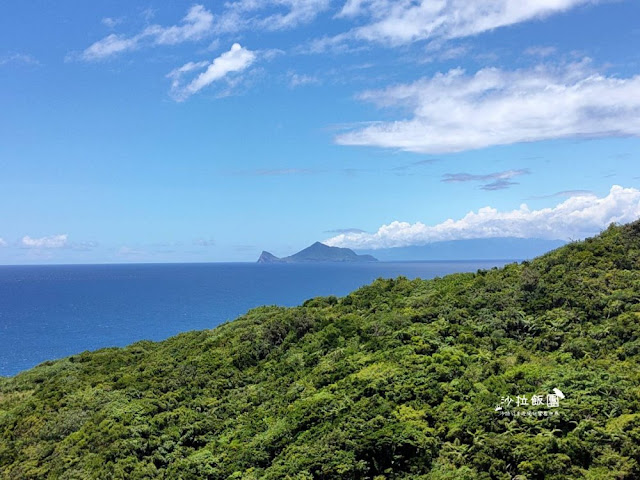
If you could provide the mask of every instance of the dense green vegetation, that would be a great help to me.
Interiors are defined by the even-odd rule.
[[[123,349],[108,349],[47,363],[15,377],[0,380],[0,478],[123,479],[163,478],[178,479],[486,479],[640,479],[640,222],[621,227],[611,227],[596,238],[568,245],[532,261],[471,274],[458,274],[432,280],[379,280],[344,297],[315,298],[296,308],[262,307],[214,330],[186,333],[160,343],[140,342]],[[493,410],[503,397],[549,393],[556,386],[566,395],[550,417],[504,416]],[[545,406],[527,406],[524,410],[550,410]]]

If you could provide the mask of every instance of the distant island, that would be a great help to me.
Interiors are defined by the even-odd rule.
[[[263,251],[256,263],[312,263],[335,262],[374,262],[379,261],[371,255],[359,255],[349,248],[331,247],[320,242],[316,242],[310,246],[293,255],[281,258],[275,256],[267,251]]]

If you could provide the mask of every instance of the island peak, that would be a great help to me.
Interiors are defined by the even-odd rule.
[[[263,250],[257,263],[313,263],[336,262],[374,262],[378,260],[371,255],[358,255],[352,249],[329,246],[316,240],[313,244],[297,253],[287,257],[279,258]]]

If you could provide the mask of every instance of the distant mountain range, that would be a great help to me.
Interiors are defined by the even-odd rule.
[[[476,239],[436,242],[428,245],[391,248],[372,250],[359,250],[355,251],[348,248],[333,247],[317,242],[293,255],[280,258],[266,251],[262,251],[257,263],[311,263],[334,262],[413,261],[478,260],[521,260],[530,259],[555,249],[565,244],[563,240],[528,239],[514,238],[491,238],[489,239]]]
[[[269,252],[263,251],[257,262],[260,263],[311,263],[334,262],[374,262],[378,259],[369,254],[361,255],[356,254],[353,250],[347,248],[333,247],[328,246],[319,242],[316,242],[310,246],[293,255],[281,258],[275,256]]]
[[[373,250],[357,250],[357,254],[374,255],[381,261],[426,261],[449,260],[494,260],[498,259],[519,260],[531,259],[566,244],[561,240],[530,239],[514,238],[491,238],[489,239],[475,239],[437,242],[422,246],[416,246],[392,248]]]

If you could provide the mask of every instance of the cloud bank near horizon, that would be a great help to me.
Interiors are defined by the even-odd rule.
[[[432,226],[419,222],[415,223],[396,221],[383,225],[374,233],[344,233],[330,238],[324,241],[327,245],[360,249],[377,249],[424,245],[440,241],[486,238],[512,237],[521,238],[538,238],[554,240],[573,240],[582,239],[595,234],[612,223],[627,223],[640,218],[640,190],[614,185],[606,196],[601,197],[591,194],[579,194],[572,196],[554,207],[532,210],[524,203],[518,209],[510,211],[500,211],[489,206],[481,208],[476,212],[470,212],[458,220],[450,219]]]
[[[43,249],[52,249],[65,248],[68,244],[68,234],[61,234],[59,235],[54,235],[37,238],[33,238],[27,234],[20,240],[20,246],[24,248]]]

